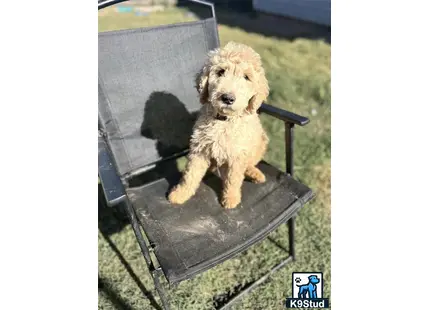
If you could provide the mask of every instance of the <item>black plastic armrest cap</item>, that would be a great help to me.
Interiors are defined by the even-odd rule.
[[[279,108],[274,106],[269,105],[265,103],[263,103],[260,108],[259,111],[267,114],[277,118],[286,122],[292,123],[301,126],[303,126],[309,123],[309,119],[305,117],[296,114]]]

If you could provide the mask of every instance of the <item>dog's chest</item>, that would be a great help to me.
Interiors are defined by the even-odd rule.
[[[196,126],[191,141],[191,147],[200,152],[204,152],[213,159],[220,165],[224,163],[246,155],[252,146],[255,139],[255,137],[251,130],[249,130],[250,126],[249,122],[213,121]]]

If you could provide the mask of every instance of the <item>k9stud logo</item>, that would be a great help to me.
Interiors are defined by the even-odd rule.
[[[329,308],[329,302],[328,298],[323,298],[323,274],[320,272],[292,272],[292,286],[293,298],[286,298],[286,308]]]

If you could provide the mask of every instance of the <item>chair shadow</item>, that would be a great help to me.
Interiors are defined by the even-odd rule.
[[[245,290],[249,288],[255,282],[251,281],[250,281],[245,283],[240,283],[229,289],[228,291],[217,294],[212,297],[212,306],[216,309],[220,309],[235,297]],[[270,236],[266,238],[269,240],[267,241],[269,241],[281,251],[290,254],[289,250],[280,243]],[[243,251],[241,255],[247,255],[247,251]]]
[[[252,5],[252,0],[245,0],[228,2],[224,0],[214,0],[210,2],[215,3],[216,16],[218,24],[226,25],[232,27],[237,27],[242,29],[247,32],[251,32],[273,37],[290,40],[292,41],[299,38],[303,38],[315,40],[323,40],[331,45],[331,27],[317,24],[296,19],[284,16],[278,16],[255,11]],[[186,8],[199,18],[203,19],[211,17],[211,13],[209,9],[188,1],[179,1],[177,6]]]
[[[108,281],[107,281],[99,276],[98,279],[98,288],[99,292],[103,293],[111,302],[115,307],[117,309],[129,310],[133,310],[133,308],[121,297],[110,287]]]
[[[112,250],[117,256],[122,264],[144,295],[150,302],[153,308],[158,310],[162,310],[155,300],[151,292],[147,290],[124,257],[116,246],[112,241],[109,236],[114,233],[120,232],[125,226],[129,224],[129,220],[127,215],[121,204],[114,207],[108,207],[102,191],[101,186],[99,186],[98,218],[99,231]],[[107,280],[102,278],[99,275],[99,290],[103,292],[108,299],[119,309],[132,310],[133,308],[113,290],[107,284]]]
[[[283,245],[276,240],[270,236],[266,238],[268,239],[268,240],[279,249],[284,252],[289,253],[290,253],[289,249],[288,249]]]
[[[133,280],[138,286],[140,290],[149,301],[152,307],[157,310],[162,310],[161,306],[159,306],[154,297],[152,293],[148,290],[146,288],[139,278],[135,273],[127,261],[116,246],[112,241],[109,236],[105,234],[101,230],[101,234],[112,250],[117,256],[124,267]],[[108,291],[106,294],[112,296],[112,302],[117,301],[122,301],[113,291]],[[122,306],[125,309],[132,309],[126,304]],[[99,277],[99,288],[100,286],[100,275]]]

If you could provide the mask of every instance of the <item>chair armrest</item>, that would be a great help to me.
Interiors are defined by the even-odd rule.
[[[107,145],[105,141],[102,137],[99,137],[98,142],[98,173],[99,177],[104,193],[108,206],[113,206],[125,200],[126,196],[124,187],[119,176],[118,175]]]
[[[301,116],[285,110],[263,103],[260,108],[259,111],[267,114],[277,118],[285,122],[287,122],[298,125],[303,126],[309,123],[309,119],[305,117]]]

